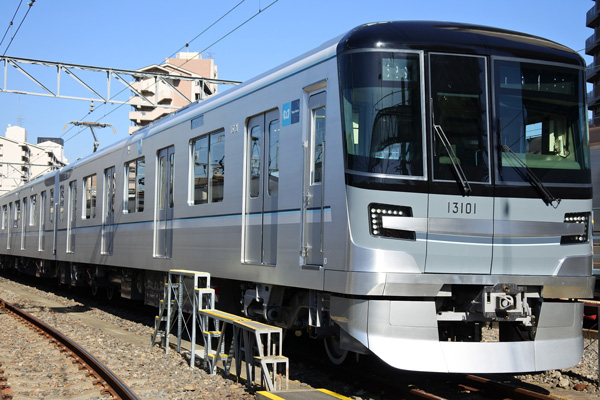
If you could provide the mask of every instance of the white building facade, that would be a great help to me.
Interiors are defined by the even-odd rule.
[[[46,141],[36,145],[27,143],[27,132],[23,127],[9,125],[7,129],[4,137],[0,137],[0,195],[13,190],[29,181],[61,167],[69,163],[64,156],[64,149],[61,144],[50,141]]]

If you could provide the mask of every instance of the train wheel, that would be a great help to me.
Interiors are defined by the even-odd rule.
[[[324,340],[325,349],[328,357],[331,362],[335,365],[341,365],[346,359],[348,355],[349,351],[341,348],[339,336],[327,336]]]
[[[92,286],[91,287],[91,292],[94,297],[97,297],[99,292],[98,287],[99,286],[94,285]]]
[[[116,291],[114,286],[109,284],[110,285],[106,286],[106,298],[110,301],[112,301],[115,297],[115,293]]]

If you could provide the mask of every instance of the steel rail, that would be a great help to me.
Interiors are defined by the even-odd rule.
[[[556,398],[550,394],[544,394],[520,387],[517,387],[482,377],[473,375],[465,375],[464,379],[477,388],[481,390],[491,390],[496,395],[501,394],[503,398],[507,399],[534,400],[556,400]]]
[[[123,382],[114,373],[76,343],[52,327],[28,313],[1,299],[0,300],[0,308],[4,308],[19,317],[27,321],[34,326],[50,336],[73,353],[78,361],[82,364],[95,376],[103,380],[109,388],[105,389],[116,399],[129,400],[138,400],[138,398],[132,390]]]

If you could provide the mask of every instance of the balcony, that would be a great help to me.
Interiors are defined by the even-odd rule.
[[[169,86],[162,82],[155,83],[154,80],[147,79],[145,80],[131,83],[131,86],[146,97],[151,101],[155,101],[160,104],[166,101],[172,101],[173,97],[173,90]],[[138,100],[137,96],[132,96],[132,102],[137,102],[138,101],[143,105],[149,105],[140,98]]]
[[[593,83],[599,79],[600,73],[600,65],[596,65],[595,61],[587,65],[586,70],[586,81],[590,83]]]
[[[596,51],[598,50],[600,43],[600,37],[595,33],[587,39],[586,40],[585,53],[589,55],[593,56]]]
[[[593,110],[598,107],[600,106],[600,95],[598,95],[594,94],[594,91],[591,91],[587,93],[587,97],[588,109]]]
[[[600,17],[600,8],[598,8],[595,4],[591,9],[587,11],[586,16],[586,26],[593,29],[597,24]]]
[[[166,108],[158,107],[151,111],[133,111],[129,113],[129,119],[135,122],[140,125],[144,125],[170,113],[172,110]]]

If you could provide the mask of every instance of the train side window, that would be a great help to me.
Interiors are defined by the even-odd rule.
[[[83,191],[85,208],[82,211],[82,218],[87,219],[96,218],[97,176],[98,175],[94,174],[83,179]]]
[[[312,164],[311,184],[317,184],[322,182],[323,155],[325,135],[326,118],[325,107],[321,107],[313,110],[312,119],[313,119],[312,124],[313,128],[312,132],[313,136],[311,156]]]
[[[126,213],[142,212],[144,209],[145,185],[145,157],[143,157],[130,161],[125,164],[125,175],[127,176],[125,191],[126,195],[123,206],[123,211]]]
[[[7,205],[3,205],[2,208],[2,212],[1,229],[4,230],[5,230],[7,226],[8,214],[8,209]]]
[[[269,128],[269,137],[268,160],[268,195],[275,195],[278,193],[279,171],[279,143],[280,127],[279,120],[270,121]]]
[[[13,226],[14,228],[18,228],[19,224],[20,217],[21,213],[20,202],[18,199],[15,203],[14,213]]]
[[[59,198],[59,222],[63,222],[64,220],[64,210],[65,196],[64,185],[60,185]]]
[[[74,221],[76,219],[77,201],[77,182],[72,180],[69,184],[70,194],[70,222]]]
[[[223,130],[219,130],[191,141],[192,175],[190,203],[195,204],[201,204],[219,202],[223,201],[225,157],[225,136]]]
[[[52,223],[54,222],[54,210],[55,206],[54,189],[50,189],[50,195],[49,214],[49,222]]]
[[[263,146],[262,139],[262,131],[261,126],[255,126],[251,128],[251,146],[250,157],[251,162],[250,167],[250,188],[249,192],[251,198],[255,198],[259,196],[260,192],[261,167],[262,147]]]
[[[29,212],[29,226],[37,226],[38,213],[37,200],[37,195],[32,195],[31,197],[30,195]]]

